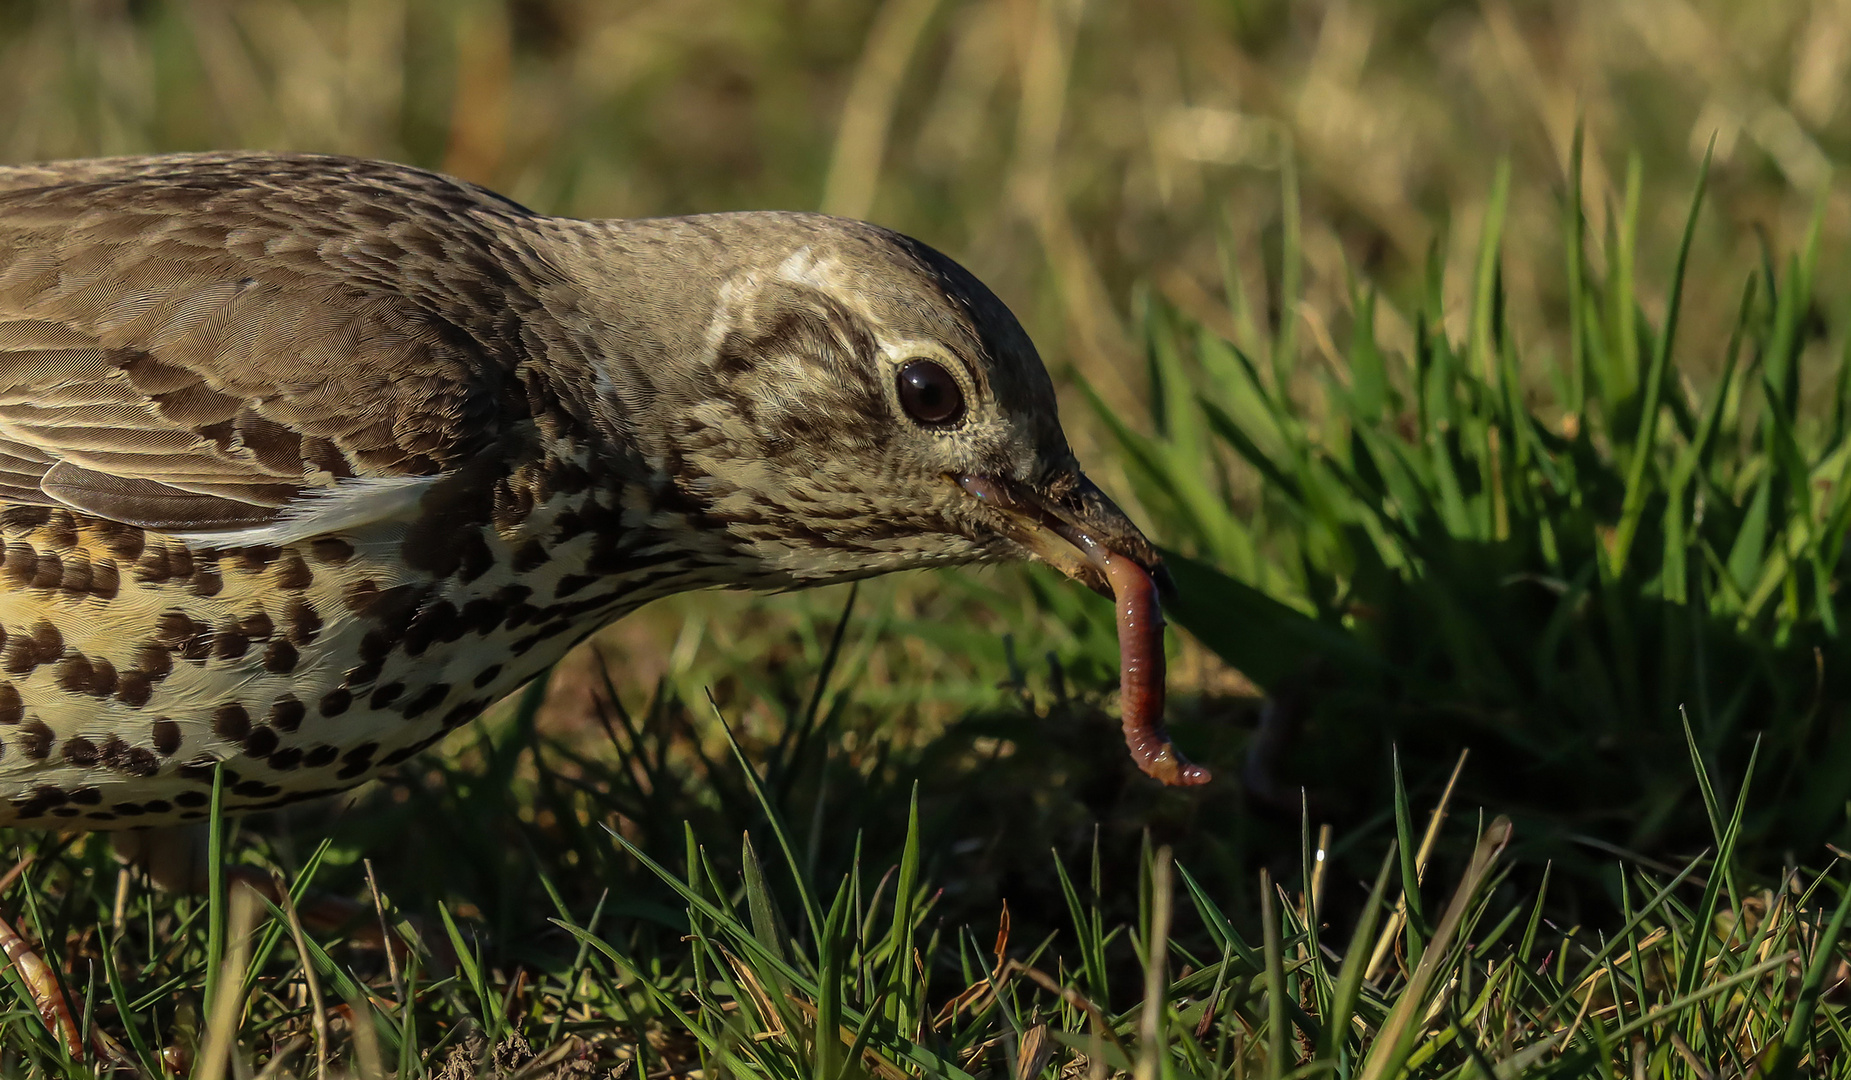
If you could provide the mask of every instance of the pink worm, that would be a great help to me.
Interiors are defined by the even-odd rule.
[[[1163,621],[1156,585],[1149,573],[1132,560],[1100,546],[1087,551],[1090,559],[1104,571],[1117,603],[1117,628],[1121,653],[1121,704],[1123,731],[1133,759],[1143,772],[1169,786],[1195,786],[1211,781],[1210,771],[1185,760],[1176,750],[1162,723],[1165,700],[1165,657],[1163,647]]]

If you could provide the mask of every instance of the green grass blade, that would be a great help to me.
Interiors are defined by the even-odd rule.
[[[1837,946],[1842,934],[1847,915],[1851,913],[1851,902],[1841,893],[1829,924],[1817,941],[1794,1007],[1775,1058],[1765,1072],[1769,1080],[1782,1080],[1795,1074],[1799,1062],[1816,1033],[1812,1022],[1829,975],[1839,958]]]
[[[1647,470],[1658,448],[1655,436],[1659,409],[1677,328],[1690,248],[1706,189],[1714,140],[1706,153],[1691,200],[1673,269],[1664,326],[1658,336],[1643,388],[1643,399],[1637,432],[1633,439],[1620,518],[1610,550],[1610,576],[1617,578],[1624,576],[1633,542],[1649,495]]]
[[[1342,963],[1328,1015],[1324,1018],[1322,1036],[1316,1060],[1330,1062],[1333,1068],[1350,1031],[1350,1024],[1366,973],[1371,949],[1383,910],[1389,880],[1398,863],[1396,845],[1391,843],[1353,933]]]

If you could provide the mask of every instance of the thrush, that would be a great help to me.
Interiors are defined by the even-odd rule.
[[[205,153],[0,167],[0,824],[121,829],[202,818],[218,772],[228,811],[256,810],[341,791],[421,751],[551,665],[579,640],[652,599],[696,588],[788,590],[921,567],[1038,558],[1118,600],[1127,738],[1144,770],[1173,784],[1203,781],[1163,736],[1161,628],[1152,544],[1082,473],[1060,428],[1052,384],[1030,340],[1002,302],[966,270],[926,245],[875,225],[805,213],[761,212],[599,222],[542,216],[478,186],[400,165],[326,156]]]

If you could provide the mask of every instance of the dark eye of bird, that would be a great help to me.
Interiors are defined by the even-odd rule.
[[[898,396],[902,406],[910,417],[921,424],[939,426],[949,424],[960,418],[964,410],[963,396],[957,381],[943,366],[931,360],[918,359],[907,362],[897,375]]]

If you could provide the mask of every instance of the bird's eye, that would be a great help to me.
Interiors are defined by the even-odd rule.
[[[931,360],[915,359],[906,363],[897,374],[897,389],[901,405],[912,419],[924,425],[941,426],[953,423],[962,416],[964,409],[963,394],[956,379],[941,365]]]

